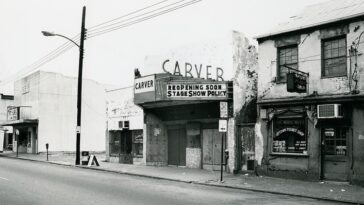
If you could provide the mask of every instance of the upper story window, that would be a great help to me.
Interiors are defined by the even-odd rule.
[[[296,43],[295,45],[294,45],[283,47],[278,48],[278,66],[277,75],[278,79],[276,79],[280,82],[286,82],[286,74],[288,73],[288,69],[286,66],[290,67],[291,68],[298,69],[298,47]]]
[[[347,54],[346,37],[343,36],[339,37],[322,40],[322,49],[323,53],[322,64],[322,76],[325,77],[335,77],[346,76],[347,74]]]

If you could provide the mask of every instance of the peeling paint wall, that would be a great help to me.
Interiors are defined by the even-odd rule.
[[[350,78],[346,77],[321,78],[321,46],[320,31],[317,30],[307,34],[300,34],[301,41],[298,47],[299,70],[309,73],[309,95],[316,91],[318,95],[347,93],[350,92],[349,81]],[[274,44],[274,40],[267,40],[259,44],[259,50],[258,95],[260,99],[266,99],[284,97],[290,97],[305,96],[307,93],[290,93],[286,91],[286,83],[275,83],[275,77],[277,77],[277,49]],[[349,49],[353,42],[357,42],[360,33],[364,31],[364,21],[349,24],[349,32],[347,35],[347,45]],[[362,93],[364,90],[364,56],[359,54],[358,59],[357,77],[358,79],[358,88]],[[352,67],[351,72],[353,75],[354,71],[354,64],[350,65],[350,59],[348,56],[347,67],[348,77],[350,73],[350,67]],[[358,49],[360,54],[364,52],[364,46],[360,43]],[[355,32],[354,29],[358,26],[360,26]],[[347,55],[349,56],[349,51],[347,51]],[[351,61],[355,61],[353,57]]]
[[[239,161],[241,153],[241,145],[236,143],[240,142],[238,139],[240,136],[240,131],[236,129],[238,125],[237,123],[241,123],[244,121],[248,121],[251,123],[255,123],[256,119],[249,119],[247,107],[248,103],[255,99],[257,95],[257,79],[258,59],[257,61],[258,54],[255,48],[243,34],[236,31],[232,32],[233,64],[233,85],[234,93],[233,100],[234,118],[229,119],[228,125],[227,142],[227,147],[229,152],[228,169],[231,172],[238,169],[239,165]]]
[[[363,158],[364,154],[362,151],[364,139],[364,134],[362,126],[364,119],[364,109],[362,101],[351,101],[347,102],[343,101],[338,97],[337,101],[346,109],[344,116],[345,120],[352,122],[347,124],[342,124],[334,119],[331,121],[321,121],[322,124],[318,124],[317,113],[316,107],[318,103],[311,102],[299,108],[307,112],[304,115],[306,121],[305,125],[307,140],[307,152],[300,156],[295,154],[287,155],[279,153],[272,153],[273,115],[279,109],[287,111],[293,107],[288,104],[283,105],[271,104],[263,104],[260,108],[267,112],[265,119],[259,118],[259,123],[256,124],[256,142],[255,152],[259,171],[265,172],[272,176],[290,177],[316,180],[325,175],[325,168],[322,168],[326,162],[322,162],[321,156],[321,129],[325,127],[345,129],[348,127],[352,130],[347,133],[353,136],[347,136],[347,162],[351,162],[347,166],[342,169],[341,173],[348,176],[348,180],[357,181],[364,184],[364,175],[362,174],[364,169]],[[364,33],[364,21],[355,22],[347,24],[349,32],[346,34],[347,56],[347,75],[342,77],[326,77],[321,75],[322,61],[322,31],[318,30],[302,33],[295,33],[301,37],[298,46],[298,66],[300,70],[309,74],[308,93],[293,93],[287,92],[287,83],[276,83],[277,71],[277,48],[275,45],[275,39],[266,39],[259,42],[259,48],[258,95],[258,102],[262,102],[262,100],[274,100],[280,102],[276,99],[296,99],[310,96],[311,99],[335,95],[340,96],[349,96],[353,98],[363,96],[364,90],[364,55],[363,57],[364,47],[362,44],[363,38],[359,39],[360,34]],[[359,56],[352,55],[349,50],[351,45],[355,45],[358,50]],[[330,103],[330,100],[322,100],[323,104]],[[358,92],[353,94],[355,88]],[[343,176],[341,180],[347,180]]]

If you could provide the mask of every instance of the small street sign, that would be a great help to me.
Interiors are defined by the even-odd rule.
[[[78,126],[76,128],[76,133],[80,133],[81,132],[81,128],[82,127]]]
[[[227,120],[223,119],[220,119],[219,122],[219,132],[227,132]]]
[[[220,104],[220,118],[228,118],[228,102],[221,101]]]

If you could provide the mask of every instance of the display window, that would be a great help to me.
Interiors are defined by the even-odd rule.
[[[276,153],[307,154],[307,142],[306,125],[306,121],[304,117],[285,117],[283,118],[275,118],[273,126],[274,126],[273,132],[272,149],[272,153]]]

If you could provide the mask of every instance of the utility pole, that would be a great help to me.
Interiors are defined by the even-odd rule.
[[[83,59],[84,50],[85,30],[85,22],[86,8],[84,5],[82,13],[81,33],[80,37],[79,56],[79,63],[78,78],[77,99],[77,117],[76,138],[76,160],[75,164],[80,166],[80,149],[81,129],[81,116],[82,96],[82,79]]]

